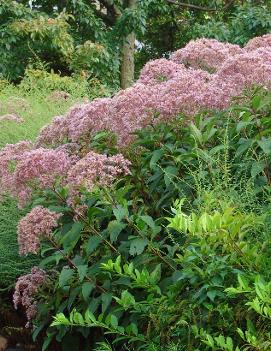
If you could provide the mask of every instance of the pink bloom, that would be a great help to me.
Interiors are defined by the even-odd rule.
[[[194,68],[198,68],[209,71],[215,71],[229,58],[241,53],[242,49],[237,45],[227,43],[223,43],[218,41],[214,39],[208,39],[202,38],[194,41],[190,41],[184,48],[178,50],[171,56],[171,60],[177,63],[182,63],[189,66]]]
[[[249,41],[244,48],[244,50],[248,51],[252,51],[259,48],[267,48],[271,49],[271,34],[267,34],[259,37],[256,37],[250,40]]]
[[[72,198],[78,195],[78,189],[83,188],[89,191],[96,185],[109,186],[118,176],[129,174],[129,168],[130,162],[124,158],[121,154],[109,157],[105,155],[90,152],[73,166],[71,168],[68,173],[67,179],[67,183],[70,190],[70,197]]]
[[[30,145],[23,143],[15,144],[14,147],[8,146],[0,153],[0,165],[2,164],[4,168],[0,172],[0,185],[3,190],[10,193],[18,199],[20,205],[23,205],[31,198],[32,190],[37,187],[42,188],[47,188],[52,187],[55,183],[56,179],[65,177],[67,171],[71,164],[71,160],[65,151],[61,151],[41,148],[32,150],[28,150]]]
[[[185,67],[181,64],[179,64],[169,60],[162,58],[163,59],[159,59],[151,61],[150,61],[145,65],[141,71],[140,77],[138,81],[138,83],[146,84],[151,85],[159,84],[164,82],[175,77],[179,71],[181,71]]]
[[[56,213],[51,211],[46,208],[38,206],[30,210],[32,211],[22,218],[18,224],[17,231],[18,237],[19,251],[20,255],[25,255],[29,253],[37,254],[39,250],[40,246],[40,242],[41,238],[50,238],[52,234],[52,230],[58,226],[58,221],[62,214]]]
[[[52,146],[57,145],[62,142],[64,142],[67,137],[68,131],[67,122],[65,117],[63,116],[56,116],[51,123],[44,127],[42,129],[36,143],[38,147],[41,146],[46,146],[50,145]]]
[[[27,274],[20,277],[18,279],[15,286],[15,290],[13,296],[13,303],[16,310],[20,304],[25,309],[26,315],[28,322],[26,327],[29,327],[32,320],[36,317],[37,309],[37,305],[36,296],[38,292],[39,287],[45,282],[46,276],[45,272],[37,267],[33,267],[30,274]]]

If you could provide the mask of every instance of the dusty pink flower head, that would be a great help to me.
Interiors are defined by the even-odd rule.
[[[110,157],[102,154],[98,154],[93,152],[89,152],[85,157],[80,160],[69,170],[67,180],[68,186],[70,190],[70,197],[77,195],[77,190],[81,188],[85,188],[89,191],[96,185],[108,186],[119,176],[129,174],[129,168],[130,162],[127,160],[120,154]]]
[[[50,238],[52,234],[53,229],[58,226],[58,221],[62,214],[53,212],[41,206],[37,206],[30,211],[26,216],[22,218],[18,224],[17,231],[18,237],[19,251],[20,255],[27,255],[28,253],[32,253],[37,254],[40,248],[40,242],[41,238]]]
[[[271,51],[260,48],[250,52],[245,52],[239,55],[237,55],[227,60],[217,72],[213,79],[212,84],[218,87],[224,93],[219,99],[229,101],[229,99],[240,94],[244,89],[256,85],[260,85],[271,89]]]
[[[271,34],[267,34],[262,36],[252,38],[246,45],[244,48],[247,51],[252,51],[259,48],[270,48],[271,50]]]
[[[25,152],[30,151],[33,146],[31,142],[26,141],[22,141],[16,144],[7,144],[0,152],[0,193],[8,191],[13,187],[13,174],[14,168],[19,160],[21,159]]]
[[[68,133],[68,129],[67,122],[65,116],[56,116],[51,123],[42,128],[36,143],[37,146],[49,146],[47,145],[54,146],[59,144],[62,142],[64,142],[67,137]]]
[[[173,62],[163,58],[162,59],[158,59],[156,60],[150,61],[145,65],[141,71],[141,73],[138,82],[139,83],[145,84],[152,85],[158,84],[168,80],[174,78],[179,71],[183,69],[184,69],[184,65]]]
[[[18,199],[19,205],[23,206],[31,197],[32,191],[35,187],[44,188],[50,187],[54,185],[56,179],[64,177],[71,163],[70,159],[66,152],[59,150],[45,149],[41,148],[37,149],[31,149],[33,145],[29,142],[21,142],[14,145],[7,145],[4,149],[0,151],[0,192],[4,193],[9,193],[13,196]]]
[[[211,75],[203,70],[187,69],[183,69],[172,79],[161,85],[157,93],[156,102],[156,109],[161,117],[157,119],[157,122],[164,118],[173,118],[179,113],[191,115],[197,112],[202,108],[212,107],[206,98],[209,94],[208,89],[208,85]]]
[[[111,104],[111,98],[99,98],[101,99],[96,99],[90,103],[81,104],[74,107],[68,112],[66,116],[66,120],[68,128],[68,137],[72,142],[76,142],[85,137],[90,137],[88,136],[93,135],[97,132],[108,128],[109,122],[108,124]]]
[[[178,50],[171,56],[171,60],[177,63],[182,63],[186,65],[194,68],[198,68],[212,72],[217,70],[221,65],[224,62],[229,58],[233,56],[242,52],[242,49],[237,45],[227,43],[223,43],[218,41],[214,39],[207,39],[204,38],[191,41],[183,48]]]
[[[134,132],[147,126],[157,123],[166,118],[175,118],[176,114],[181,113],[192,115],[203,109],[210,108],[224,108],[230,105],[233,97],[239,95],[245,88],[257,83],[270,88],[270,56],[271,50],[269,45],[270,37],[264,36],[251,41],[246,48],[253,47],[253,51],[242,49],[238,46],[226,43],[221,43],[213,39],[199,39],[191,42],[173,54],[170,60],[162,59],[151,61],[143,68],[140,78],[132,87],[121,91],[112,98],[94,100],[90,103],[77,105],[68,112],[64,119],[58,118],[42,131],[39,141],[50,143],[54,146],[64,142],[75,142],[79,144],[83,141],[88,141],[97,131],[104,130],[112,131],[117,137],[118,145],[125,146],[134,139]]]
[[[66,152],[50,149],[38,148],[24,153],[22,158],[18,162],[13,175],[13,195],[17,196],[20,204],[24,205],[31,195],[31,189],[35,189],[36,187],[45,188],[53,187],[57,178],[64,178],[70,165],[70,159]]]
[[[32,320],[36,317],[37,309],[37,305],[36,296],[38,292],[39,287],[45,282],[46,276],[45,272],[37,267],[33,267],[30,273],[19,277],[17,281],[15,286],[15,290],[13,296],[13,303],[16,310],[21,304],[25,310],[26,316],[28,321],[26,327],[30,326]]]
[[[117,136],[119,145],[126,145],[133,140],[133,134],[135,131],[145,127],[153,122],[153,118],[156,113],[158,90],[156,86],[150,86],[140,83],[136,83],[130,88],[120,91],[112,100],[112,108],[111,112],[112,120],[110,126],[110,130],[114,132]]]

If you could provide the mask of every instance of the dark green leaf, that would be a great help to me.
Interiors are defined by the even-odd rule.
[[[107,230],[109,231],[110,235],[110,239],[113,244],[117,239],[122,230],[126,227],[126,224],[120,222],[116,220],[109,222],[109,224]]]
[[[65,250],[69,252],[70,251],[75,247],[81,235],[81,231],[83,227],[83,224],[79,222],[75,222],[72,227],[64,236],[61,241]]]
[[[129,252],[130,254],[135,256],[136,255],[140,255],[144,250],[148,243],[148,241],[147,239],[139,238],[135,238],[137,239],[133,239],[130,244],[130,248]]]
[[[95,287],[95,284],[91,282],[85,282],[84,284],[83,282],[82,289],[82,295],[85,301],[87,301],[88,300],[90,295],[92,291]]]
[[[74,274],[74,270],[69,268],[66,268],[64,267],[61,272],[59,278],[59,285],[62,289],[65,285],[68,285],[69,281],[70,281]]]

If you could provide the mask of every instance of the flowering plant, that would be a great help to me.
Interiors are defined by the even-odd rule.
[[[19,224],[18,237],[21,255],[31,252],[39,253],[43,259],[40,264],[41,271],[34,270],[31,275],[19,278],[15,293],[16,307],[20,302],[25,307],[29,318],[28,325],[34,324],[34,338],[45,328],[47,335],[42,349],[47,349],[53,339],[65,342],[71,338],[88,347],[102,338],[106,326],[111,323],[114,332],[119,324],[119,332],[126,341],[127,327],[132,349],[139,350],[142,342],[153,340],[156,345],[165,345],[174,334],[163,330],[167,322],[156,315],[155,308],[161,304],[170,315],[171,299],[184,297],[185,290],[178,296],[178,277],[186,263],[195,294],[196,287],[189,263],[190,257],[184,262],[180,257],[186,238],[167,228],[167,217],[174,199],[186,197],[191,205],[197,198],[199,184],[213,186],[218,179],[228,186],[241,175],[245,182],[251,182],[260,189],[257,197],[270,183],[270,141],[266,134],[270,125],[270,49],[265,38],[258,38],[256,48],[243,49],[214,41],[197,41],[180,50],[169,60],[159,60],[147,64],[134,86],[112,97],[73,107],[66,116],[56,117],[52,123],[44,128],[34,145],[24,142],[4,148],[0,153],[0,189],[17,197],[21,206],[31,201],[33,209]],[[64,324],[51,325],[54,315],[58,313],[70,314],[75,309],[81,313],[88,309],[100,323],[94,336],[89,328],[81,328],[83,323],[79,315],[71,319],[79,327],[71,332]],[[222,290],[218,289],[214,295],[212,285],[205,289],[204,281],[195,275],[203,294],[199,294],[203,313],[214,300],[225,302]],[[224,259],[231,258],[224,268],[222,261],[216,262],[230,282],[236,278],[236,272],[232,267],[237,253],[227,246]],[[244,251],[248,260],[254,261],[257,251],[246,250],[247,244],[243,239],[247,232],[244,227],[238,250]],[[216,242],[210,250],[212,257],[221,255]],[[110,338],[123,350],[126,346],[122,338]],[[231,235],[231,223],[236,220],[234,214],[227,223]],[[182,329],[171,323],[181,336],[186,332]],[[249,262],[240,258],[238,269]],[[184,314],[190,323],[193,316]],[[255,84],[264,87],[253,90]],[[236,105],[237,95],[242,105]],[[209,247],[214,242],[202,242]],[[212,266],[209,271],[211,276],[215,270]],[[203,262],[206,253],[200,252]],[[198,62],[193,55],[198,52]],[[219,51],[220,64],[216,60]],[[155,325],[155,319],[159,320],[159,326]],[[244,214],[245,222],[250,218]],[[206,45],[206,52],[200,49]]]

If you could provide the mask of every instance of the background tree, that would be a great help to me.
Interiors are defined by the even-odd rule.
[[[144,63],[151,59],[169,55],[171,51],[183,46],[191,39],[204,36],[221,40],[242,44],[255,35],[261,35],[271,30],[271,17],[268,4],[264,1],[212,0],[214,1],[142,0],[79,0],[75,1],[61,0],[34,0],[30,2],[26,0],[18,1],[0,0],[0,53],[1,57],[0,70],[1,75],[15,81],[19,80],[28,64],[37,61],[45,62],[48,67],[65,74],[84,74],[88,76],[97,78],[103,83],[124,88],[132,84],[135,70],[136,75]]]

